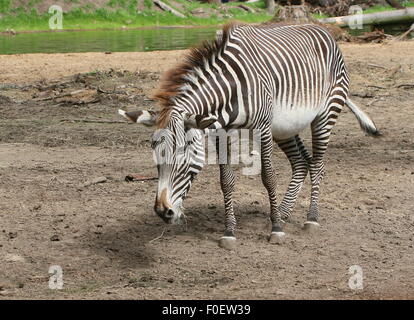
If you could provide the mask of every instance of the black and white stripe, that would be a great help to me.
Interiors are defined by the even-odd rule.
[[[374,134],[379,133],[371,119],[348,100],[349,78],[341,51],[327,30],[320,26],[309,25],[272,25],[254,26],[246,25],[232,26],[225,32],[215,51],[204,56],[200,54],[202,61],[194,61],[194,67],[187,70],[177,93],[171,100],[172,106],[171,117],[167,127],[173,134],[174,144],[182,138],[182,132],[176,135],[179,126],[189,117],[195,117],[198,128],[218,129],[223,128],[227,130],[236,128],[257,129],[261,131],[261,147],[262,181],[268,193],[270,202],[270,216],[272,223],[272,233],[278,237],[283,237],[283,221],[289,218],[304,180],[309,171],[312,185],[311,202],[307,217],[309,223],[317,224],[319,214],[318,209],[319,187],[324,174],[324,158],[331,132],[344,105],[349,106],[360,122],[362,128],[369,133]],[[271,159],[274,140],[285,153],[292,166],[292,178],[284,198],[278,207],[276,200],[276,180]],[[228,164],[220,164],[221,187],[224,195],[226,218],[225,238],[234,237],[236,223],[232,201],[234,189],[234,173]],[[188,187],[178,176],[170,175],[168,186],[172,191],[171,200],[175,201],[175,197]],[[312,132],[312,154],[307,151],[298,134],[310,125]],[[173,168],[178,172],[182,172],[181,168]]]

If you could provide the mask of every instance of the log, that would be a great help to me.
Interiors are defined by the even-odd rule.
[[[159,0],[153,0],[153,3],[160,7],[162,10],[170,12],[174,15],[181,18],[185,18],[187,17],[183,14],[179,12],[170,6]]]
[[[404,9],[404,6],[401,4],[396,0],[386,0],[387,3],[391,6],[398,9]]]
[[[251,13],[255,13],[255,10],[252,8],[243,4],[238,5],[239,8],[241,8],[246,11]]]
[[[130,174],[125,177],[125,181],[129,182],[136,181],[146,181],[157,180],[158,178],[159,177],[148,176],[144,176],[137,174]]]
[[[362,22],[364,25],[381,24],[393,23],[414,22],[414,8],[411,7],[400,10],[381,12],[368,14],[364,14],[362,18]],[[356,15],[352,15],[348,16],[336,17],[329,18],[319,19],[319,22],[329,24],[333,24],[337,25],[341,27],[346,27],[350,25],[350,22],[354,21]]]

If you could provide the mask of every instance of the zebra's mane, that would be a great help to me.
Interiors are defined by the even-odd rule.
[[[234,27],[241,24],[232,22],[225,25],[222,30],[222,36],[218,37],[212,41],[206,41],[196,48],[192,48],[188,54],[185,57],[183,62],[165,73],[158,91],[154,94],[154,98],[160,102],[161,110],[157,120],[157,124],[159,128],[164,128],[167,126],[174,103],[174,97],[181,93],[184,86],[191,81],[190,78],[197,74],[197,69],[203,69],[207,63],[223,51],[228,41],[230,32],[234,29]]]

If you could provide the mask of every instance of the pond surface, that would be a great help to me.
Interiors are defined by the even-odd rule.
[[[214,39],[217,28],[157,28],[155,29],[123,30],[106,30],[33,33],[22,33],[14,36],[0,34],[0,54],[43,53],[96,52],[128,52],[185,49],[198,44],[204,40]]]
[[[57,32],[31,33],[24,33],[13,36],[0,34],[0,54],[44,53],[94,52],[128,52],[184,49],[195,46],[204,40],[214,39],[217,27],[210,27],[208,28],[160,28],[129,30],[105,30],[83,31]],[[395,24],[381,26],[380,29],[384,29],[385,33],[396,35],[400,34],[409,29],[410,24]],[[372,30],[372,26],[367,26],[362,30],[350,30],[350,34],[357,35]]]

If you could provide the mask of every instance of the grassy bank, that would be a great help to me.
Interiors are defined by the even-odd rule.
[[[62,4],[63,12],[63,29],[94,29],[117,28],[131,28],[157,26],[172,26],[187,25],[202,26],[222,24],[231,19],[247,22],[263,22],[268,20],[272,17],[266,14],[263,1],[246,5],[255,11],[252,13],[238,7],[238,3],[231,3],[219,5],[195,2],[184,0],[164,1],[178,11],[184,14],[186,18],[180,18],[168,12],[164,12],[154,5],[151,0],[108,0],[105,5],[99,7],[91,3],[84,3],[80,0],[64,0]],[[49,20],[52,14],[38,10],[34,7],[29,10],[31,0],[25,7],[12,7],[12,0],[5,0],[0,5],[0,31],[11,29],[18,31],[29,31],[49,30]],[[33,0],[36,4],[39,0]],[[65,8],[65,4],[71,5]]]
[[[386,6],[376,5],[377,6],[373,6],[365,10],[364,13],[368,14],[369,13],[374,13],[387,11],[391,11],[398,10],[390,6]],[[414,1],[407,1],[409,2],[405,2],[404,5],[406,7],[414,7]]]
[[[168,12],[163,11],[154,4],[152,0],[31,0],[0,0],[0,32],[12,29],[16,31],[36,31],[49,30],[49,19],[53,15],[48,13],[48,8],[53,4],[61,6],[63,10],[63,29],[109,29],[132,28],[160,26],[208,26],[222,24],[229,20],[237,20],[252,23],[257,23],[269,20],[271,16],[266,13],[264,0],[252,4],[244,3],[244,5],[249,7],[254,11],[250,12],[240,7],[240,3],[234,2],[223,4],[211,4],[185,0],[162,0],[187,17],[180,18]],[[363,13],[369,13],[394,10],[391,6],[372,6]],[[414,6],[414,1],[405,2],[405,6]],[[317,18],[327,17],[325,14],[313,15]]]

